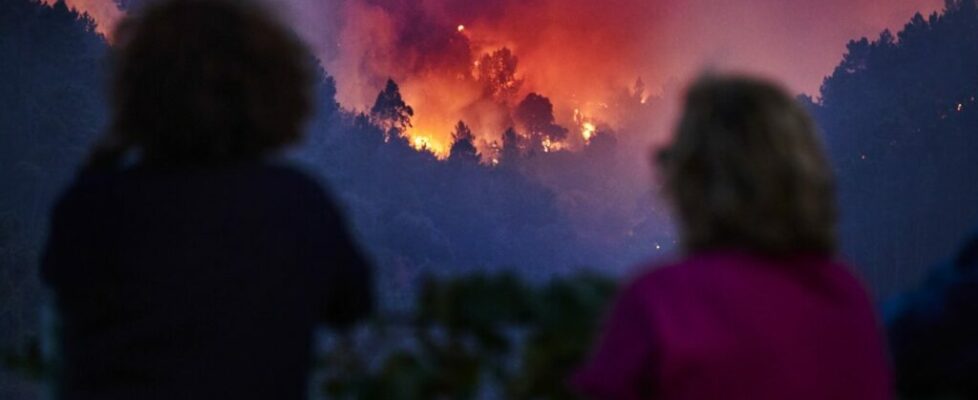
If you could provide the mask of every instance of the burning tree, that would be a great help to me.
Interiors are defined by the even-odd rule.
[[[519,103],[515,111],[515,118],[524,128],[526,135],[530,141],[531,146],[535,147],[539,146],[545,151],[550,151],[558,148],[560,142],[566,138],[568,130],[556,124],[553,112],[553,106],[549,99],[536,93],[530,93]]]
[[[504,47],[489,54],[485,54],[477,62],[477,79],[482,83],[485,94],[489,97],[504,100],[516,94],[524,80],[516,78],[516,71],[518,62],[518,58],[507,48]]]

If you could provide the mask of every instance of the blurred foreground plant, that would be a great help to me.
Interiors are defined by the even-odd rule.
[[[511,273],[492,275],[481,274],[445,280],[427,279],[421,290],[412,315],[380,317],[362,330],[337,340],[325,356],[323,390],[331,398],[382,399],[477,398],[571,398],[564,384],[568,374],[581,362],[594,338],[603,310],[615,292],[616,285],[613,280],[593,275],[556,278],[541,286],[528,286]]]
[[[555,278],[542,285],[528,285],[513,274],[502,273],[493,275],[481,274],[449,279],[425,279],[410,313],[383,315],[355,331],[330,335],[316,375],[323,394],[332,399],[390,399],[543,398],[548,399],[572,397],[565,387],[566,376],[582,361],[598,329],[597,325],[616,288],[614,280],[594,275]],[[53,364],[42,355],[39,338],[31,338],[21,347],[0,351],[1,366],[17,371],[32,380],[46,380],[53,376]]]

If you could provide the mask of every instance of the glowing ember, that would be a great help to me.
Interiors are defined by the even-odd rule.
[[[457,26],[457,31],[459,32],[463,32],[465,30],[465,26],[460,24],[460,25]]]
[[[546,153],[558,151],[563,150],[567,148],[567,144],[559,141],[555,141],[548,138],[544,138],[540,143],[544,152]]]
[[[543,151],[545,152],[549,152],[553,150],[552,147],[556,144],[553,142],[548,138],[542,141]]]

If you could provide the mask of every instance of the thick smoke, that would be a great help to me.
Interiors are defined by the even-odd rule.
[[[804,3],[763,0],[748,0],[743,2],[614,0],[598,2],[585,0],[492,1],[432,0],[420,2],[404,0],[334,0],[322,2],[310,0],[277,0],[291,7],[294,22],[315,47],[327,70],[337,78],[339,102],[350,108],[367,109],[388,77],[399,83],[408,103],[418,111],[410,135],[421,136],[441,155],[446,155],[452,126],[463,118],[485,144],[498,140],[510,121],[509,109],[487,99],[478,81],[476,62],[484,55],[506,47],[518,58],[516,77],[523,81],[512,99],[494,99],[514,103],[532,91],[552,100],[556,121],[578,134],[575,110],[589,118],[616,127],[619,122],[608,111],[609,104],[620,89],[630,87],[641,77],[652,94],[659,93],[671,81],[683,81],[705,68],[734,69],[765,73],[785,81],[797,92],[817,93],[822,77],[830,73],[849,38],[875,34],[885,28],[897,28],[916,11],[931,12],[940,7],[941,0],[887,2],[836,0]],[[569,146],[580,148],[579,136],[571,135]]]
[[[793,90],[815,93],[824,75],[832,71],[849,39],[900,26],[915,11],[929,12],[938,8],[940,0],[913,1],[833,0],[803,3],[768,0],[745,0],[736,4],[703,0],[665,1],[508,0],[481,2],[454,0],[270,0],[314,50],[328,74],[333,75],[344,121],[323,119],[319,128],[336,124],[327,140],[340,148],[362,144],[339,145],[369,128],[352,120],[360,110],[368,114],[389,78],[397,82],[404,101],[413,109],[407,144],[427,148],[441,157],[450,155],[453,132],[461,119],[472,132],[472,142],[486,165],[502,160],[498,167],[441,165],[397,146],[388,148],[368,143],[363,156],[343,158],[354,152],[336,150],[317,157],[353,210],[353,220],[373,242],[389,235],[390,259],[410,256],[393,250],[408,248],[426,249],[421,262],[442,243],[445,265],[472,262],[510,262],[485,252],[511,240],[536,248],[507,250],[523,261],[544,253],[543,247],[587,249],[591,257],[568,255],[552,259],[540,258],[536,265],[588,264],[614,268],[633,261],[642,251],[614,258],[617,250],[637,248],[636,244],[667,248],[672,245],[662,207],[657,207],[650,189],[649,147],[666,140],[681,83],[706,67],[762,72],[785,81]],[[538,227],[525,231],[488,229],[511,211],[532,209],[519,205],[528,198],[556,206],[553,226],[571,225],[573,240],[588,244],[582,247]],[[70,0],[68,4],[91,13],[101,26],[110,26],[119,14],[111,1]],[[518,162],[505,159],[504,133],[509,127],[536,142],[523,148]],[[412,247],[399,245],[400,233],[414,231],[432,240]],[[407,193],[386,204],[395,183]],[[464,241],[467,229],[481,231]],[[371,221],[395,221],[372,228]],[[485,205],[490,199],[504,205]],[[479,248],[461,247],[476,242]]]
[[[639,75],[654,89],[674,78],[681,78],[707,64],[726,63],[730,66],[773,73],[799,92],[814,93],[843,52],[845,43],[852,38],[874,35],[884,29],[898,30],[916,11],[926,14],[940,10],[942,0],[836,0],[793,2],[774,0],[747,0],[729,3],[706,0],[622,0],[600,1],[576,0],[491,1],[439,0],[268,0],[279,8],[325,60],[326,65],[339,66],[336,60],[363,55],[399,54],[383,44],[396,44],[390,35],[410,24],[419,36],[442,35],[462,24],[482,40],[473,47],[477,52],[487,50],[481,46],[509,46],[517,52],[526,68],[540,83],[566,75],[565,70],[574,69],[591,75],[577,75],[593,79],[582,83],[602,83],[601,78],[610,78],[612,84],[629,84]],[[114,0],[65,0],[69,6],[92,15],[100,32],[108,33],[123,13]],[[577,82],[558,81],[559,86],[576,87]],[[551,97],[562,97],[563,92],[544,93]],[[340,76],[355,71],[329,71]],[[352,37],[365,31],[370,35]],[[406,61],[390,59],[393,64]],[[123,4],[138,2],[122,0]],[[42,0],[49,4],[57,0]]]
[[[797,92],[817,93],[823,77],[830,73],[848,40],[899,27],[915,12],[930,13],[940,8],[942,0],[837,0],[797,2],[774,0],[715,1],[705,0],[533,0],[503,0],[476,2],[461,0],[269,0],[312,46],[328,72],[337,78],[338,100],[349,109],[368,110],[389,77],[397,81],[406,100],[417,112],[408,133],[416,147],[425,146],[443,158],[449,151],[452,127],[461,119],[471,126],[484,159],[512,122],[512,107],[531,92],[545,96],[553,103],[556,122],[573,133],[558,148],[580,149],[586,140],[584,121],[620,129],[619,117],[608,109],[615,96],[641,78],[650,94],[658,94],[673,81],[682,82],[706,68],[733,69],[764,73],[784,81]],[[517,59],[515,77],[522,84],[508,96],[487,97],[477,63],[482,56],[506,47]],[[67,0],[68,5],[89,13],[98,23],[100,32],[107,33],[122,14],[113,0]],[[121,1],[125,7],[141,1]]]

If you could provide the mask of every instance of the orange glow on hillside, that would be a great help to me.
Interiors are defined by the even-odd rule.
[[[794,90],[815,93],[822,79],[837,64],[848,40],[864,35],[874,36],[884,28],[899,28],[917,11],[928,13],[941,9],[942,0],[895,0],[884,4],[876,0],[827,0],[802,4],[772,0],[757,0],[728,4],[705,0],[612,0],[600,2],[591,0],[498,0],[475,2],[464,0],[344,0],[265,0],[310,44],[327,72],[337,79],[337,101],[349,110],[368,111],[389,77],[398,83],[404,100],[416,111],[405,134],[414,148],[425,149],[443,160],[451,150],[453,126],[463,120],[475,136],[474,144],[489,165],[507,127],[526,135],[513,113],[516,105],[531,92],[546,97],[552,103],[554,122],[570,131],[564,139],[551,139],[543,151],[578,150],[590,142],[598,130],[613,132],[623,122],[616,101],[639,77],[649,84],[641,99],[662,93],[665,86],[684,81],[708,66],[764,73],[785,81]],[[89,13],[97,23],[99,32],[108,35],[124,14],[113,0],[65,0],[69,7]],[[514,74],[488,85],[482,78],[485,72],[506,72],[507,63],[484,65],[484,56],[506,49],[516,60]],[[40,0],[52,5],[56,0]]]

